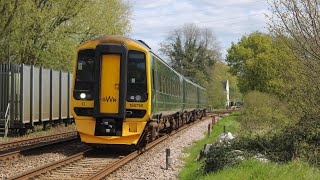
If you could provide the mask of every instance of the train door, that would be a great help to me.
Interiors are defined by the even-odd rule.
[[[100,112],[102,113],[117,114],[119,113],[119,95],[120,73],[120,55],[118,54],[108,54],[106,55],[102,55],[101,60],[101,76],[100,91],[101,89],[100,96]]]
[[[128,52],[127,48],[123,45],[107,44],[101,44],[96,47],[95,54],[95,81],[96,79],[95,86],[94,111],[94,116],[96,120],[95,136],[122,136],[122,122],[125,117],[125,108],[127,88],[127,60]]]

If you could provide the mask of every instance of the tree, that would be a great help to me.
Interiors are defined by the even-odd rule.
[[[218,61],[214,66],[214,67],[211,74],[207,92],[208,94],[208,100],[209,104],[213,106],[213,108],[225,108],[227,99],[227,95],[224,89],[222,81],[227,80],[229,81],[229,97],[231,101],[240,101],[242,100],[242,96],[237,85],[237,80],[236,76],[232,76],[229,72],[229,66],[222,62]]]
[[[303,114],[319,114],[320,104],[319,106],[320,98],[320,38],[319,34],[320,18],[319,0],[282,0],[278,1],[272,0],[270,3],[272,11],[272,16],[269,16],[269,28],[274,37],[281,37],[281,41],[289,48],[294,56],[296,66],[295,70],[300,76],[286,76],[286,80],[295,83],[290,89],[289,94],[292,98],[292,104],[296,104],[296,108],[299,108]]]
[[[91,38],[102,35],[125,34],[130,30],[129,18],[131,13],[129,4],[123,1],[111,0],[79,0],[75,1],[53,0],[36,0],[14,1],[5,0],[0,2],[0,18],[0,62],[6,62],[8,58],[8,49],[10,52],[10,58],[12,62],[39,65],[51,68],[67,70],[71,70],[75,49],[79,44]]]
[[[243,36],[237,44],[233,43],[231,47],[226,51],[228,52],[226,60],[230,68],[230,72],[238,77],[240,90],[242,93],[246,93],[252,90],[254,90],[262,92],[273,93],[281,96],[285,94],[283,90],[286,85],[285,84],[284,79],[280,77],[287,72],[286,66],[290,65],[293,61],[290,59],[294,57],[290,55],[290,49],[282,45],[277,38],[273,38],[269,35],[257,32],[251,34],[248,36]]]
[[[221,60],[221,55],[219,50],[218,42],[212,31],[206,28],[200,28],[193,24],[185,24],[182,28],[178,28],[169,33],[165,41],[160,44],[161,48],[160,50],[168,59],[171,66],[183,75],[205,87],[208,86],[209,79],[212,68],[216,61]]]

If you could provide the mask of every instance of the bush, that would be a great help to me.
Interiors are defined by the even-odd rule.
[[[308,162],[312,165],[316,166],[320,168],[320,115],[318,114],[308,114],[310,115],[306,115],[302,118],[295,124],[291,126],[288,126],[283,133],[282,136],[285,136],[284,140],[285,140],[291,143],[292,151],[292,157],[295,158],[304,160]]]
[[[309,115],[302,118],[296,123],[285,127],[282,131],[276,134],[260,136],[245,136],[239,137],[229,145],[225,146],[216,146],[211,148],[205,166],[205,172],[221,170],[225,167],[234,165],[239,163],[239,156],[246,158],[252,157],[258,154],[261,154],[271,161],[281,163],[286,163],[298,159],[307,162],[311,165],[320,168],[320,120],[320,115],[316,114],[317,115]]]
[[[205,172],[215,171],[214,172],[224,169],[223,168],[232,166],[237,164],[241,162],[241,156],[243,155],[240,151],[236,151],[232,145],[233,144],[221,143],[211,146],[207,157],[204,168]]]
[[[284,128],[290,122],[289,117],[290,113],[287,108],[286,103],[281,102],[278,98],[272,95],[255,91],[248,93],[244,98],[244,107],[239,118],[240,124],[241,124],[240,133],[245,136],[262,136],[267,135],[274,134],[278,132]]]
[[[240,126],[240,132],[237,137],[236,140],[227,145],[213,146],[210,151],[204,166],[205,172],[214,171],[219,171],[225,167],[232,166],[239,163],[240,161],[239,157],[247,158],[251,158],[258,154],[261,154],[271,161],[281,163],[289,162],[297,159],[307,162],[311,165],[320,168],[320,114],[307,114],[300,118],[296,115],[296,119],[293,119],[285,103],[281,102],[278,98],[268,94],[257,92],[251,92],[246,95],[244,101],[245,105],[245,109],[242,110],[239,116]]]

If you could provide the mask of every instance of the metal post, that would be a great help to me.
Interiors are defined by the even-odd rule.
[[[68,72],[67,79],[67,119],[65,125],[66,127],[70,122],[70,72]]]
[[[166,170],[168,170],[170,165],[171,165],[171,160],[172,160],[170,156],[170,150],[168,147],[166,150]]]
[[[226,126],[224,126],[224,132],[226,135]]]
[[[5,99],[5,108],[6,108],[10,100],[9,98],[10,94],[9,92],[10,86],[9,88],[10,82],[9,84],[10,80],[10,76],[9,65],[7,64],[5,64],[5,70],[6,74],[5,77],[6,75],[5,80],[5,88],[6,86],[5,91],[5,97],[4,95]]]
[[[210,136],[211,130],[211,124],[209,122],[208,127],[208,138]]]
[[[34,65],[31,65],[30,74],[30,121],[29,119],[30,123],[30,125],[32,128],[34,124],[33,121],[33,115],[34,99]]]
[[[20,69],[20,122],[22,125],[23,121],[23,116],[24,112],[23,99],[24,98],[23,95],[24,86],[23,85],[23,74],[24,64],[21,64]]]
[[[10,100],[10,126],[11,128],[13,124],[14,126],[14,115],[15,111],[14,106],[15,88],[13,68],[13,64],[9,64],[9,68],[11,69],[9,69],[11,77],[11,85]]]
[[[39,73],[39,122],[42,122],[42,66],[40,66]]]
[[[49,120],[49,122],[52,127],[53,123],[53,121],[52,114],[53,116],[53,111],[52,106],[53,108],[53,101],[52,103],[53,99],[52,96],[53,90],[52,92],[53,84],[52,86],[53,80],[52,81],[53,77],[53,71],[51,67],[50,72],[50,104],[49,108],[50,106],[50,110],[49,113],[50,111],[49,117],[50,115]]]
[[[63,123],[62,122],[62,116],[61,118],[62,111],[61,109],[62,105],[61,107],[62,101],[62,72],[60,69],[59,74],[59,124]]]

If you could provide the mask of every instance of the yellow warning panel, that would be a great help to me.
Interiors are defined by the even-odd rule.
[[[107,54],[109,55],[104,55],[102,56],[101,65],[101,75],[100,96],[100,112],[103,113],[117,113],[119,112],[118,108],[119,102],[119,95],[120,73],[120,55],[112,54]]]

